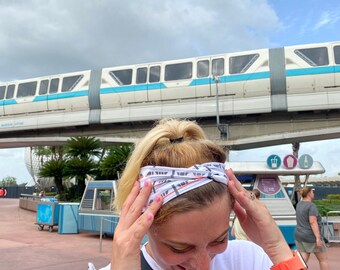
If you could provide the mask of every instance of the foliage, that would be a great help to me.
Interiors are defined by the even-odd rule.
[[[60,193],[64,192],[63,180],[65,173],[66,161],[63,159],[51,159],[44,163],[44,164],[41,168],[39,174],[42,177],[53,177],[57,188]]]
[[[0,186],[4,187],[17,186],[17,184],[16,177],[11,176],[7,176],[3,178],[0,182]]]
[[[45,195],[47,197],[55,197],[57,194],[57,192],[46,192]]]
[[[65,188],[64,192],[57,195],[58,200],[61,201],[67,201],[76,202],[80,202],[82,197],[82,194],[79,193],[79,190],[77,185],[73,185],[69,188]]]
[[[68,177],[76,179],[78,187],[78,193],[83,194],[85,187],[85,180],[88,175],[93,176],[97,174],[97,161],[94,159],[102,156],[101,144],[100,140],[93,137],[82,136],[80,137],[74,137],[67,141],[66,145],[65,145],[67,160],[65,171],[65,173]]]
[[[100,170],[102,174],[102,175],[106,177],[106,179],[110,179],[114,180],[119,178],[119,173],[122,172],[126,164],[128,158],[132,150],[132,145],[130,144],[124,144],[120,145],[116,145],[112,147],[110,147],[107,154],[104,158],[100,164]]]
[[[317,200],[312,201],[316,204],[316,205],[319,212],[321,216],[326,216],[328,211],[340,211],[340,199],[328,199],[331,198],[337,198],[339,194],[329,194],[328,196],[327,194],[327,199]],[[336,196],[333,196],[334,195]]]
[[[340,194],[329,194],[325,197],[330,200],[335,200],[333,199],[337,200],[340,200]]]
[[[67,156],[71,158],[76,157],[82,158],[97,157],[101,157],[102,153],[101,149],[102,147],[100,140],[93,137],[83,136],[79,137],[73,137],[68,140],[65,146],[66,148],[66,152]]]
[[[120,173],[124,168],[127,160],[132,148],[132,144],[126,144],[116,145],[107,149],[102,147],[101,141],[93,137],[81,136],[83,137],[73,137],[67,141],[64,147],[41,147],[36,149],[36,154],[41,157],[42,162],[39,175],[42,177],[53,177],[59,193],[57,198],[62,201],[80,201],[85,188],[85,180],[88,176],[95,177],[95,179],[117,179]],[[76,179],[76,184],[68,188],[63,185],[63,180],[72,178]]]

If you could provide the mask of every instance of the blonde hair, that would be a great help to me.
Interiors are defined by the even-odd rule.
[[[205,134],[201,127],[194,121],[170,119],[165,119],[160,121],[157,125],[146,134],[144,138],[139,141],[131,155],[126,165],[125,169],[119,182],[118,193],[115,201],[116,209],[120,211],[135,182],[138,178],[141,166],[152,165],[174,167],[180,167],[187,168],[193,165],[212,161],[221,162],[225,162],[226,155],[223,149],[211,141],[207,139]],[[155,219],[155,222],[161,222],[165,221],[165,217],[170,215],[171,213],[187,211],[193,209],[206,205],[218,196],[227,193],[225,185],[216,182],[212,182],[192,191],[182,195],[164,205],[163,205]],[[181,207],[177,209],[173,208],[176,202],[180,202]]]

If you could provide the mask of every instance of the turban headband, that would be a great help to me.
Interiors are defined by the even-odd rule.
[[[211,162],[198,165],[195,165],[189,168],[178,168],[158,166],[146,166],[141,168],[139,181],[140,183],[140,188],[142,188],[146,181],[150,182],[153,188],[148,200],[147,205],[150,205],[157,194],[163,197],[163,205],[178,196],[184,193],[214,181],[222,183],[226,185],[228,184],[228,178],[225,172],[225,163]]]

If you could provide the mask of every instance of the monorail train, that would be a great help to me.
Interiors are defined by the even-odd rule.
[[[218,114],[224,116],[269,113],[279,111],[287,112],[340,109],[340,42],[325,43],[256,50],[169,61],[114,67],[70,73],[4,83],[0,83],[0,131],[10,131],[124,122],[154,120],[166,117],[191,118],[216,116],[218,99]]]

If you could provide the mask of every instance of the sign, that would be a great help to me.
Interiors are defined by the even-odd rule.
[[[285,156],[283,160],[283,165],[288,169],[294,169],[297,165],[298,161],[297,159],[294,155],[290,154],[286,156]]]
[[[293,169],[297,167],[298,166],[302,169],[310,169],[313,165],[313,159],[310,155],[306,154],[302,155],[298,160],[293,154],[289,154],[284,157],[282,161],[281,160],[281,159],[278,155],[274,154],[270,155],[267,159],[267,164],[268,168],[273,169],[277,169],[281,166],[281,162],[282,163],[285,168],[288,169]]]
[[[313,159],[310,155],[306,154],[302,155],[299,159],[299,166],[303,169],[308,169],[312,167],[313,163]]]
[[[0,191],[0,197],[6,197],[7,195],[7,190],[3,188],[1,188]]]
[[[280,167],[281,165],[281,159],[278,155],[274,154],[272,155],[270,155],[267,159],[267,163],[268,167],[272,169],[276,169]]]
[[[274,177],[273,177],[267,176],[269,177],[264,177],[259,179],[258,185],[257,188],[263,193],[267,195],[274,195],[279,192],[281,188],[279,184],[277,179]]]

